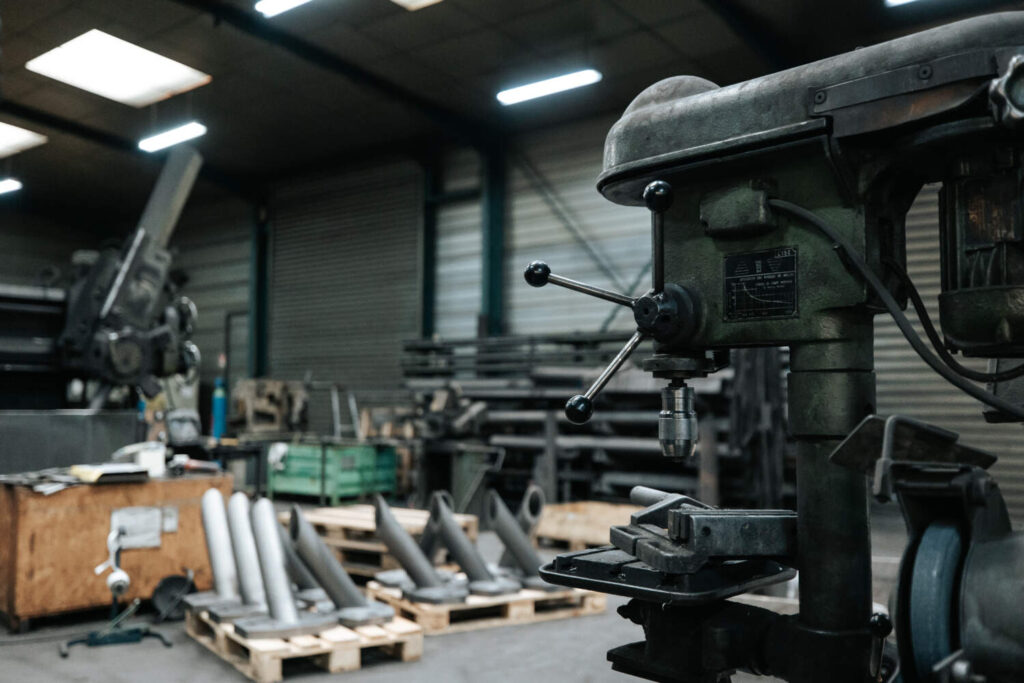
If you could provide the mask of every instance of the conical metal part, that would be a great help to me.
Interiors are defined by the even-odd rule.
[[[532,538],[535,529],[538,523],[546,501],[543,491],[538,485],[530,483],[525,492],[516,515],[516,520],[522,530],[528,538]],[[498,564],[502,567],[516,567],[516,562],[507,548],[503,552]]]
[[[190,594],[183,599],[184,603],[193,609],[205,609],[213,604],[227,602],[240,602],[237,573],[223,496],[218,489],[211,488],[204,493],[201,500],[201,512],[205,538],[214,586],[214,590]]]
[[[324,543],[311,524],[306,520],[297,506],[291,508],[290,528],[290,538],[297,555],[309,569],[334,603],[340,620],[344,625],[353,626],[387,622],[394,617],[394,611],[391,607],[365,597],[328,547]]]
[[[453,583],[444,582],[414,540],[395,518],[388,505],[381,496],[377,495],[374,500],[377,535],[383,540],[389,551],[400,563],[415,587],[403,591],[408,598],[415,601],[435,603],[450,603],[463,601],[468,594],[466,588]]]
[[[462,530],[442,495],[435,494],[431,501],[431,518],[437,526],[442,541],[456,561],[469,578],[469,591],[475,594],[486,595],[500,595],[518,591],[522,587],[518,581],[496,576],[492,573],[474,545]]]
[[[230,497],[227,507],[227,517],[231,540],[231,545],[237,570],[241,597],[241,601],[233,600],[210,605],[207,610],[211,619],[217,622],[229,622],[239,618],[266,614],[265,594],[259,562],[250,520],[250,506],[248,497],[243,492],[237,492]]]
[[[252,525],[270,616],[240,619],[234,622],[236,632],[245,638],[281,638],[319,632],[339,623],[336,615],[304,612],[298,613],[285,566],[285,554],[277,528],[278,524],[272,502],[264,498],[257,501],[252,507]]]
[[[563,590],[559,587],[546,582],[538,575],[542,561],[535,551],[528,537],[496,491],[490,490],[485,499],[487,508],[492,526],[508,552],[512,555],[521,575],[519,579],[525,587],[543,590]]]

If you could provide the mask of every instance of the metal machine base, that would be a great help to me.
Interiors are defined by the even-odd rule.
[[[724,599],[770,585],[787,581],[796,576],[796,571],[772,560],[757,558],[711,564],[692,574],[672,574],[657,570],[613,545],[560,555],[539,570],[541,577],[548,582],[661,603],[696,604]]]
[[[374,580],[386,587],[394,588],[398,588],[404,591],[415,589],[415,584],[404,569],[394,569],[380,572],[374,575]],[[441,569],[435,569],[438,576],[445,584],[466,585],[467,579],[463,576],[447,570]]]
[[[469,583],[469,592],[476,595],[495,596],[518,592],[521,588],[521,583],[517,580],[501,577],[496,577],[492,580],[473,581]]]
[[[422,602],[434,604],[446,604],[459,603],[465,601],[469,594],[468,588],[454,583],[444,585],[416,588],[409,590],[403,590],[403,597],[414,602]]]
[[[234,603],[240,603],[239,598],[232,599],[221,596],[214,591],[202,591],[204,592],[193,593],[185,596],[182,601],[187,607],[193,610],[207,610],[211,605]]]
[[[216,603],[208,606],[206,610],[212,621],[219,623],[231,623],[238,619],[266,615],[267,613],[267,607],[265,603],[260,603],[248,605],[237,601],[231,601]]]
[[[306,612],[298,614],[298,620],[294,622],[284,622],[276,620],[269,616],[253,617],[239,620],[234,623],[236,633],[245,638],[283,638],[320,632],[338,624],[338,616],[332,613],[324,614]]]
[[[295,596],[297,600],[307,606],[315,606],[325,602],[330,603],[330,598],[322,588],[310,588],[297,591]]]
[[[385,623],[394,618],[395,612],[392,607],[376,601],[370,601],[364,606],[346,607],[334,612],[341,624],[351,627]]]

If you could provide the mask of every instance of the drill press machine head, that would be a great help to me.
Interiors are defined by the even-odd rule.
[[[545,263],[532,262],[524,275],[533,287],[552,283],[632,308],[638,329],[586,394],[569,399],[566,414],[577,423],[591,418],[595,396],[643,339],[654,339],[656,352],[642,366],[667,382],[658,429],[667,456],[692,455],[696,434],[689,379],[721,369],[733,347],[789,346],[789,431],[797,458],[798,512],[714,510],[683,496],[640,490],[636,501],[649,506],[627,526],[612,528],[612,547],[561,556],[542,572],[547,580],[633,596],[626,616],[644,625],[647,642],[611,651],[616,669],[660,680],[718,681],[740,668],[796,681],[857,682],[880,679],[884,618],[872,618],[866,472],[896,484],[912,539],[903,563],[897,624],[904,683],[939,681],[951,656],[991,683],[1020,679],[1024,672],[1024,623],[1010,614],[1002,627],[960,604],[996,604],[986,596],[1023,582],[986,553],[987,578],[978,568],[979,547],[994,540],[1024,547],[1011,531],[1002,498],[984,469],[995,459],[957,444],[953,433],[904,419],[882,428],[874,414],[873,315],[888,311],[920,357],[957,388],[988,404],[1000,419],[1024,421],[1024,408],[965,380],[1001,382],[1024,374],[1024,369],[985,373],[964,369],[949,352],[993,358],[1024,358],[1024,13],[1003,13],[970,19],[728,87],[683,75],[650,86],[633,101],[608,134],[598,190],[612,202],[647,207],[651,213],[652,284],[641,298],[619,294],[553,274]],[[941,182],[941,336],[933,327],[905,270],[905,216],[923,184]],[[722,600],[792,575],[801,570],[800,616],[776,619]],[[911,298],[935,349],[928,349],[901,311]],[[922,569],[928,562],[943,568],[951,583],[942,584]],[[998,652],[981,642],[980,633],[1005,635]],[[934,623],[948,625],[942,635],[928,629]]]

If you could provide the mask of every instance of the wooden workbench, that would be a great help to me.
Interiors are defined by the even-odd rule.
[[[219,488],[226,499],[232,492],[232,476],[225,474],[151,480],[147,482],[75,486],[45,497],[26,486],[6,484],[0,486],[0,609],[12,629],[26,629],[26,619],[109,605],[112,597],[106,585],[106,575],[96,576],[93,569],[107,558],[106,540],[111,528],[111,513],[119,508],[150,507],[167,508],[168,526],[160,534],[159,547],[123,549],[120,566],[130,575],[131,587],[121,600],[148,599],[159,581],[165,576],[183,573],[185,568],[194,570],[197,590],[209,590],[212,581],[201,518],[200,496],[211,487]],[[176,530],[170,530],[176,510]]]

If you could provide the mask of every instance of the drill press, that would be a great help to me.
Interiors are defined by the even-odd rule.
[[[789,429],[797,460],[798,510],[719,510],[685,496],[637,487],[631,497],[646,507],[625,526],[611,528],[610,546],[560,556],[541,571],[548,581],[632,597],[620,613],[644,627],[645,640],[609,652],[614,669],[655,680],[721,683],[739,669],[799,683],[863,683],[867,681],[1007,683],[1024,679],[1024,619],[1021,615],[1023,538],[1012,533],[1003,499],[987,471],[995,456],[960,443],[955,433],[907,418],[874,416],[873,315],[890,313],[917,353],[950,383],[986,404],[995,420],[1024,421],[1024,407],[1009,400],[1005,385],[1024,374],[1016,363],[980,373],[960,365],[952,353],[999,359],[1024,358],[1024,134],[1024,13],[1004,13],[966,20],[728,87],[686,75],[661,81],[637,96],[608,134],[598,190],[614,203],[648,206],[652,227],[652,284],[645,296],[630,297],[556,275],[539,260],[526,267],[525,278],[533,286],[555,284],[631,308],[638,328],[632,338],[585,394],[569,399],[565,414],[576,423],[591,418],[597,393],[644,339],[653,339],[656,352],[641,365],[666,381],[658,431],[667,458],[690,459],[697,437],[690,380],[724,368],[733,347],[789,346],[792,367],[788,377]],[[894,617],[899,657],[885,653],[890,617],[872,614],[868,483],[873,496],[899,499],[911,538],[902,561]],[[941,333],[937,332],[905,271],[905,215],[922,185],[941,182]],[[726,599],[795,576],[800,575],[800,615],[787,617]],[[902,311],[909,296],[933,346],[921,340]],[[994,393],[972,382],[991,382]]]

